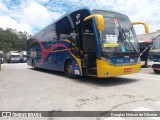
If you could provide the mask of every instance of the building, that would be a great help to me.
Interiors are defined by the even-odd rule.
[[[141,41],[151,40],[155,38],[156,37],[158,36],[156,35],[160,35],[160,30],[155,31],[157,32],[148,33],[150,34],[146,34],[136,35],[138,36],[138,40]]]

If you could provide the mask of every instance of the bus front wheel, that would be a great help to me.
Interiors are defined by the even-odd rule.
[[[71,61],[67,61],[65,65],[65,75],[70,78],[75,78],[76,76],[71,72],[73,71],[72,62]]]

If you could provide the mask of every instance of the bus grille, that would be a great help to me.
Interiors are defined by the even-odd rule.
[[[132,65],[136,65],[138,63],[122,63],[120,64],[115,64],[115,66],[127,66]]]

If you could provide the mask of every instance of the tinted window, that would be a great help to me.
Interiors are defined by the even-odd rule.
[[[55,24],[53,24],[49,26],[48,37],[48,41],[53,41],[57,40],[57,37],[55,29]]]
[[[58,40],[61,39],[68,39],[72,30],[72,27],[68,18],[66,17],[62,18],[61,20],[56,23],[56,35]]]
[[[42,41],[48,41],[48,29],[47,28],[43,30],[42,33],[42,39],[41,37]]]
[[[79,43],[79,41],[80,43],[78,34],[77,30],[73,30],[73,33],[72,31],[70,38],[71,36],[71,40],[72,44],[70,45],[72,45],[71,49],[72,47],[72,51],[78,58],[80,54],[80,52],[79,45],[80,47]]]

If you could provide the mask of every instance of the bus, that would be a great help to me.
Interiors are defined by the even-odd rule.
[[[160,35],[158,35],[154,41],[153,44],[150,49],[149,54],[148,64],[150,65],[155,73],[160,73]]]
[[[77,76],[94,76],[100,78],[112,77],[117,76],[130,74],[139,72],[141,68],[140,61],[140,57],[138,40],[136,34],[134,30],[133,25],[141,24],[144,25],[145,30],[148,34],[149,29],[147,24],[143,22],[131,22],[128,16],[112,11],[93,9],[83,7],[67,13],[56,21],[50,24],[43,29],[28,40],[27,45],[27,64],[35,68],[40,68],[47,69],[64,72],[67,77],[73,78]]]
[[[153,43],[153,40],[145,40],[143,41],[139,41],[140,53],[141,62],[141,66],[144,68],[148,68],[149,67],[148,64],[148,56],[150,47]]]

